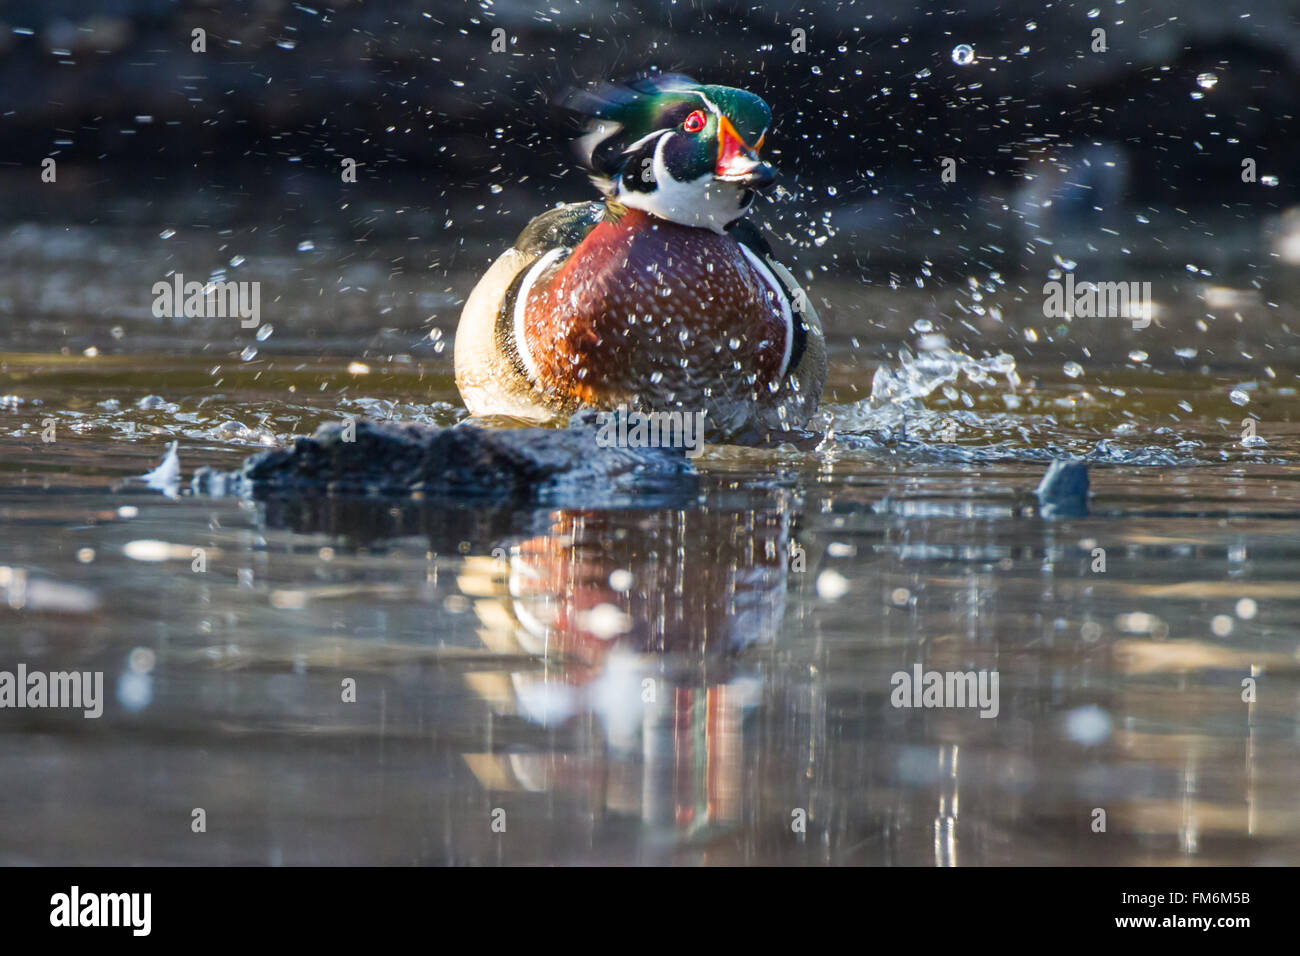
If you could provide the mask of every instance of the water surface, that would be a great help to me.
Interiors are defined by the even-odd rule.
[[[465,417],[454,388],[449,341],[474,262],[431,283],[419,272],[283,252],[258,262],[286,288],[262,335],[226,320],[154,321],[143,306],[159,257],[143,247],[15,231],[7,241],[1,294],[8,324],[0,374],[0,666],[104,671],[109,700],[99,721],[56,710],[0,713],[0,861],[7,863],[489,863],[1176,864],[1300,862],[1300,628],[1300,445],[1294,417],[1297,359],[1287,313],[1261,288],[1175,284],[1150,330],[1044,321],[1028,284],[986,278],[922,291],[824,280],[832,366],[822,441],[761,449],[710,447],[698,498],[672,507],[481,510],[390,500],[258,501],[161,494],[137,480],[177,440],[185,479],[200,465],[232,467],[246,455],[353,414],[451,425]],[[892,674],[923,670],[997,670],[999,713],[891,706]],[[1043,521],[1030,492],[1055,457],[1089,459],[1094,500],[1087,518]],[[194,809],[206,811],[207,832],[192,832]]]

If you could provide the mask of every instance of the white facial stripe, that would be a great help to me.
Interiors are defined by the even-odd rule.
[[[540,377],[537,367],[528,347],[525,332],[526,303],[533,284],[539,275],[558,257],[568,251],[562,248],[556,248],[550,250],[537,260],[529,269],[520,285],[514,307],[513,328],[516,351],[530,379],[537,383]]]
[[[781,307],[781,312],[785,327],[785,343],[780,372],[781,378],[786,374],[792,353],[794,333],[794,322],[791,304],[783,288],[771,270],[752,249],[741,242],[740,248],[762,279],[773,291]]]
[[[698,96],[715,115],[719,116],[723,115],[720,109],[700,91],[696,90],[684,90],[681,92],[686,92],[693,93]]]
[[[633,152],[649,141],[657,137],[668,135],[673,130],[657,130],[650,133],[631,144],[622,151],[625,154]]]
[[[588,126],[587,132],[577,140],[577,146],[581,154],[589,162],[599,146],[622,130],[622,124],[612,121],[601,120],[594,122]]]

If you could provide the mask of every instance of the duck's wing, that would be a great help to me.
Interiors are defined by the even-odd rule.
[[[605,215],[605,204],[599,201],[583,202],[568,204],[549,210],[534,218],[516,238],[513,248],[535,258],[555,248],[573,250]]]
[[[533,268],[563,260],[577,247],[605,213],[604,203],[595,201],[563,205],[535,217],[483,276],[466,301],[457,330],[455,348],[456,382],[468,410],[475,415],[506,415],[533,420],[547,421],[563,410],[550,407],[528,377],[515,343],[515,313],[519,292]]]

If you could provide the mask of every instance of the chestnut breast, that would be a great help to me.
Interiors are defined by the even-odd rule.
[[[629,210],[618,222],[600,222],[568,258],[539,274],[526,292],[524,336],[541,388],[562,401],[607,407],[639,399],[657,406],[699,407],[720,399],[754,396],[779,379],[786,354],[788,328],[781,297],[731,237],[654,218],[638,210]]]

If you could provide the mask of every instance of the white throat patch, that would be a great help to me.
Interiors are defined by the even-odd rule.
[[[726,226],[740,217],[749,204],[743,199],[748,188],[716,180],[710,172],[693,181],[679,182],[671,176],[663,159],[663,150],[670,130],[659,132],[651,170],[658,188],[651,192],[643,192],[627,189],[623,182],[623,175],[640,176],[640,170],[629,170],[619,177],[616,192],[618,201],[627,207],[639,209],[663,219],[684,225],[710,229],[720,234],[725,232]]]

